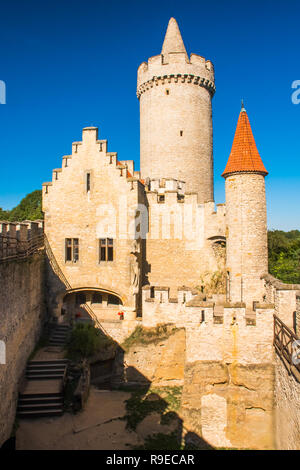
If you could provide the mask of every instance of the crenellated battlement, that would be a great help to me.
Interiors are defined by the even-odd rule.
[[[215,91],[214,78],[214,68],[212,62],[196,54],[191,54],[189,61],[186,54],[182,52],[176,52],[165,55],[161,54],[149,58],[147,62],[143,62],[138,69],[137,92],[138,99],[142,93],[143,93],[154,86],[161,85],[168,83],[189,83],[207,88],[213,96]]]
[[[273,322],[274,304],[270,304],[266,303],[256,304],[254,310],[249,311],[244,303],[226,303],[216,306],[214,302],[199,291],[185,286],[179,287],[177,297],[170,297],[170,287],[151,286],[147,285],[142,288],[143,316],[143,326],[152,327],[160,323],[174,323],[177,327],[182,326],[190,326],[193,324],[197,327],[210,328],[237,329],[241,333],[249,331],[254,327],[261,329]]]
[[[43,234],[44,226],[44,221],[40,219],[39,220],[33,221],[27,220],[19,222],[0,221],[0,236],[5,237],[14,238],[20,241],[26,241],[35,237],[39,236]]]
[[[210,78],[211,73],[201,75],[193,73],[192,74],[193,70],[186,70],[190,73],[169,73],[162,75],[158,74],[151,77],[149,77],[150,73],[143,74],[138,82],[137,91],[137,97],[139,98],[144,93],[155,86],[168,84],[173,83],[178,84],[182,84],[186,83],[205,88],[209,91],[212,96],[214,95],[216,88],[213,79]]]

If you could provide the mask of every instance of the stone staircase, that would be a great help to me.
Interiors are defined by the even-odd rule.
[[[49,342],[49,346],[52,347],[64,347],[65,344],[67,339],[70,332],[70,327],[69,325],[65,325],[61,324],[63,325],[56,325],[52,332],[50,336]]]
[[[70,325],[55,325],[51,333],[47,348],[45,350],[50,357],[44,360],[32,360],[27,363],[26,374],[26,381],[19,395],[17,410],[17,416],[20,418],[34,418],[58,416],[63,415],[64,397],[64,383],[67,370],[68,360],[61,358],[62,351],[71,330]]]
[[[68,360],[62,359],[57,360],[37,361],[29,361],[27,366],[26,373],[27,382],[23,391],[19,394],[19,398],[17,410],[17,416],[20,418],[29,418],[44,417],[59,416],[63,414],[63,384],[67,368]]]

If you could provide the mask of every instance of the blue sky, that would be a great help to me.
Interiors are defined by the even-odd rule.
[[[268,204],[268,227],[286,230],[300,228],[299,216],[300,182],[300,141],[299,136],[300,106],[292,103],[292,81],[300,80],[299,59],[299,32],[300,2],[296,0],[279,1],[275,0],[227,1],[217,0],[213,2],[165,0],[90,1],[64,0],[47,2],[27,0],[13,2],[1,2],[0,35],[1,46],[0,61],[0,79],[6,82],[7,97],[5,105],[0,104],[0,208],[12,208],[24,196],[52,178],[52,169],[61,166],[61,156],[71,153],[71,143],[81,139],[81,127],[98,125],[100,138],[108,138],[109,151],[117,151],[120,159],[134,159],[138,167],[139,159],[139,108],[136,96],[136,69],[141,62],[160,52],[168,21],[172,15],[177,19],[188,53],[195,52],[211,60],[215,67],[217,91],[213,99],[214,150],[215,172],[215,202],[224,202],[224,180],[220,177],[229,155],[242,99],[243,97],[259,152],[269,173],[266,181]]]

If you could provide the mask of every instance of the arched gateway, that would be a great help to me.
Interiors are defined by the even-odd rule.
[[[70,289],[65,293],[63,295],[62,301],[61,314],[71,320],[83,322],[94,322],[95,318],[99,320],[116,320],[119,318],[118,314],[120,310],[120,306],[123,306],[123,302],[121,297],[118,293],[103,289],[82,287],[83,288]]]

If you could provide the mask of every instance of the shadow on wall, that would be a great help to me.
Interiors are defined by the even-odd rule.
[[[151,381],[140,372],[137,368],[127,365],[125,359],[125,352],[121,345],[115,342],[117,350],[112,366],[108,366],[107,361],[103,361],[103,370],[98,363],[92,373],[92,382],[101,388],[101,374],[103,374],[104,383],[107,379],[108,367],[110,371],[110,388],[113,390],[122,390],[131,392],[131,396],[126,402],[126,413],[124,417],[127,429],[135,432],[139,424],[143,423],[143,434],[145,438],[144,444],[133,449],[140,450],[212,450],[213,448],[201,437],[185,428],[183,419],[180,416],[180,401],[181,395],[175,397],[172,394],[173,387],[166,387],[152,386]],[[154,413],[160,415],[160,424],[154,429],[152,424],[148,429],[146,417]],[[108,338],[102,331],[104,339]],[[177,406],[174,406],[174,401],[177,401]],[[96,369],[98,369],[98,373],[94,374]],[[164,433],[164,425],[166,425],[166,429]]]

